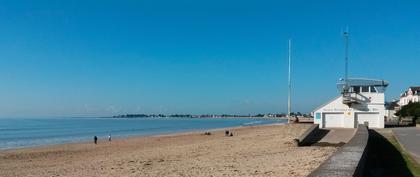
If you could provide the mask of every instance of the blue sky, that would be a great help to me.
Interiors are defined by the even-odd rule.
[[[171,113],[216,114],[223,113],[248,114],[274,112],[286,112],[287,104],[287,39],[293,39],[293,111],[307,112],[339,94],[334,85],[343,74],[343,43],[342,32],[348,25],[350,34],[350,54],[349,75],[355,77],[365,77],[389,80],[390,85],[385,95],[389,101],[409,86],[419,85],[420,33],[420,1],[304,1],[300,0],[280,1],[223,1],[219,0],[205,1],[166,1],[162,0],[144,1],[19,1],[0,1],[0,117],[75,116],[98,116],[125,113]]]

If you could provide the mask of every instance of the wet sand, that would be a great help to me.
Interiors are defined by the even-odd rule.
[[[299,176],[305,176],[315,169],[325,160],[336,151],[337,147],[296,147],[292,141],[305,131],[310,125],[296,124],[294,125],[277,125],[246,127],[232,129],[234,137],[226,137],[223,131],[211,131],[211,135],[206,135],[202,133],[188,133],[160,136],[127,138],[112,141],[100,140],[98,144],[88,143],[77,143],[43,147],[0,151],[0,177],[29,176],[72,176],[76,177],[103,176],[188,176],[192,177],[211,176],[274,176],[278,177]]]

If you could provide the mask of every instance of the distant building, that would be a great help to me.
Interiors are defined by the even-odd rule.
[[[385,103],[386,113],[386,117],[387,117],[386,121],[394,121],[398,120],[398,116],[395,115],[395,114],[400,108],[399,104],[399,100],[395,100],[390,102]]]
[[[402,106],[406,105],[411,102],[419,102],[420,100],[420,86],[416,86],[418,87],[409,87],[407,91],[406,91],[400,95],[399,105]]]
[[[384,119],[386,115],[385,104],[385,98],[384,94],[385,90],[388,85],[388,82],[382,80],[364,79],[348,79],[347,82],[341,80],[337,85],[340,92],[339,96],[315,109],[313,112],[314,119],[314,123],[319,124],[320,128],[356,128],[358,124],[367,124],[371,128],[384,128]]]

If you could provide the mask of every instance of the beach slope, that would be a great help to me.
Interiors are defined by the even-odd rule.
[[[293,144],[293,140],[305,131],[310,125],[271,125],[267,126],[244,127],[232,129],[233,137],[224,136],[224,131],[212,131],[210,136],[199,133],[190,133],[161,136],[128,138],[112,141],[100,140],[98,145],[91,143],[80,143],[14,150],[0,151],[0,176],[109,176],[189,176],[194,177],[207,176],[274,176],[278,177],[295,176],[305,176],[315,169],[325,160],[336,151],[336,147],[297,147]]]

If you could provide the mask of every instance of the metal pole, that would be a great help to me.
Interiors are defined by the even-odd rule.
[[[349,34],[347,30],[345,33],[344,31],[343,37],[344,35],[345,45],[345,92],[348,92],[348,65],[348,38]]]
[[[288,123],[290,123],[291,111],[291,39],[289,39],[289,48],[288,55],[289,53],[288,58]]]

